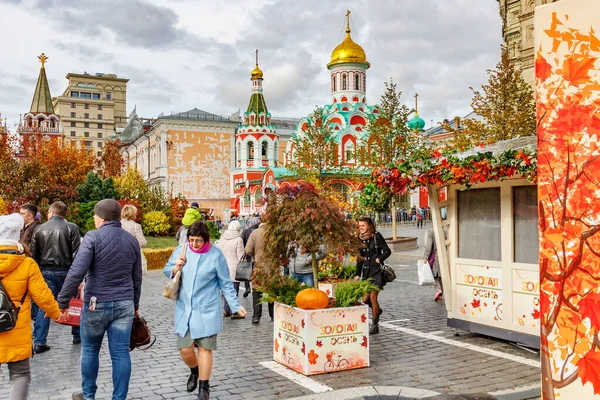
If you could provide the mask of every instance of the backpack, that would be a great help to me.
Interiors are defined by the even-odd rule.
[[[27,295],[27,289],[22,298],[18,307],[15,307],[0,279],[0,332],[6,332],[12,330],[16,326],[18,315]],[[10,254],[19,254],[21,253],[10,251],[4,251],[1,253]]]

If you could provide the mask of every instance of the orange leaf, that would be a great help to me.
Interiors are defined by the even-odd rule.
[[[317,362],[317,358],[318,360],[319,355],[314,352],[315,351],[311,349],[309,353],[308,354],[308,358],[309,362],[311,365],[315,365]]]
[[[279,344],[277,339],[276,338],[274,342],[275,352],[277,353],[279,348]]]
[[[579,302],[580,315],[584,318],[589,318],[592,326],[597,329],[600,329],[600,294],[594,293],[590,293],[584,298]]]
[[[540,54],[538,54],[535,67],[536,69],[536,77],[542,81],[543,82],[552,75],[552,67],[547,62],[545,58]]]
[[[591,383],[595,394],[600,394],[600,352],[594,351],[589,351],[585,356],[577,362],[577,366],[579,369],[579,376],[584,386],[587,382]]]
[[[578,86],[584,84],[590,80],[589,70],[594,68],[594,64],[597,58],[590,57],[586,56],[582,56],[577,59],[574,57],[570,57],[565,60],[563,64],[564,76],[565,80],[570,81],[572,85]]]

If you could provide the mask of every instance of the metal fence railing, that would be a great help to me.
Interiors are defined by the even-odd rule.
[[[427,226],[431,224],[431,211],[427,207],[422,209],[422,218],[419,218],[418,214],[418,210],[412,209],[407,210],[405,209],[396,210],[396,218],[397,226],[402,227],[414,227]],[[387,213],[370,213],[369,215],[378,227],[392,227],[392,212]]]

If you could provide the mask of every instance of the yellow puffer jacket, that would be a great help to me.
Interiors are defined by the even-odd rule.
[[[0,363],[15,362],[29,358],[32,353],[31,304],[32,297],[38,306],[44,310],[50,318],[57,319],[60,313],[59,307],[45,281],[37,264],[32,258],[21,255],[0,253],[0,280],[17,308],[26,290],[29,292],[20,310],[16,325],[12,330],[5,332],[0,332]],[[17,250],[17,247],[1,246],[0,250]]]

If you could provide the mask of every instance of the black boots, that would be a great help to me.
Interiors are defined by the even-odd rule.
[[[379,326],[378,326],[380,319],[380,317],[383,312],[384,311],[380,308],[379,312],[377,316],[373,316],[373,323],[369,331],[370,336],[371,335],[378,334],[379,332]]]
[[[190,368],[191,372],[187,382],[187,390],[188,392],[192,392],[197,388],[199,377],[199,367],[197,366],[194,368]]]
[[[198,400],[209,400],[210,387],[208,379],[207,381],[200,380],[200,385],[198,397]]]

